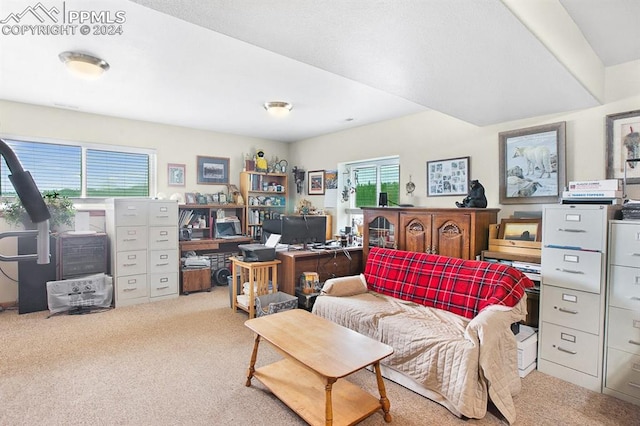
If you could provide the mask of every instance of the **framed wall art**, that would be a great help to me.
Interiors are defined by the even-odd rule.
[[[640,162],[632,162],[626,161],[632,159],[640,159],[640,110],[636,110],[622,113],[606,115],[607,148],[607,160],[606,175],[607,179],[623,179],[625,174],[625,166],[626,168],[626,184],[640,184]]]
[[[197,194],[188,192],[189,193],[185,193],[185,203],[188,204],[196,204],[197,200],[196,195]]]
[[[427,196],[465,195],[469,192],[470,170],[470,157],[454,158],[427,162]]]
[[[229,158],[197,156],[197,184],[229,184]]]
[[[499,203],[504,204],[515,204],[536,203],[540,204],[557,202],[566,183],[565,166],[565,152],[566,122],[559,122],[551,124],[504,132],[499,133],[500,154],[499,163]]]
[[[324,183],[325,177],[324,170],[319,170],[315,171],[308,171],[308,195],[324,195],[325,191],[325,187]]]
[[[499,228],[498,237],[500,239],[527,241],[541,241],[541,236],[542,218],[506,218],[501,220]]]
[[[185,186],[185,182],[186,166],[183,164],[175,164],[169,163],[167,167],[168,177],[168,186]]]

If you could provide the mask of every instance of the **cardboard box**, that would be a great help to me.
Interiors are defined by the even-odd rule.
[[[534,364],[537,358],[537,332],[531,327],[520,325],[520,332],[516,335],[517,345],[518,367],[521,370],[529,369],[532,364]]]

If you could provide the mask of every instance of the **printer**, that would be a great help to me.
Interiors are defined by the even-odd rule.
[[[275,260],[276,256],[276,252],[275,247],[270,247],[264,244],[239,244],[238,247],[241,251],[245,262],[259,262],[270,261]]]

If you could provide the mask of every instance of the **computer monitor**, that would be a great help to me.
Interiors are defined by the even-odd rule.
[[[239,220],[235,219],[236,220],[220,220],[215,222],[215,238],[231,238],[242,235],[241,226]]]
[[[326,241],[326,216],[296,215],[288,215],[282,217],[282,236],[281,243],[286,244],[303,244],[305,249],[308,244],[319,243],[324,244]]]
[[[278,219],[265,219],[262,223],[262,234],[261,243],[265,243],[272,234],[282,234],[282,220]]]

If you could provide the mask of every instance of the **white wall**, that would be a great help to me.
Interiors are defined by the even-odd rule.
[[[219,191],[221,186],[197,184],[196,167],[198,155],[230,158],[230,182],[239,186],[239,175],[243,165],[243,154],[248,153],[254,154],[259,147],[264,150],[268,159],[275,155],[280,159],[288,157],[289,144],[266,140],[124,119],[4,101],[0,101],[0,135],[5,137],[9,135],[71,141],[81,141],[112,145],[152,148],[157,149],[158,191],[169,195],[175,192],[191,192],[210,193]],[[167,163],[186,164],[186,187],[167,186]],[[17,284],[0,273],[0,304],[14,302],[17,298]],[[6,238],[0,241],[0,254],[11,255],[16,254],[16,238]],[[0,269],[10,277],[17,278],[17,262],[0,262]],[[4,221],[0,221],[0,233],[9,229]],[[104,226],[104,221],[94,220],[91,224],[98,227]]]
[[[231,183],[238,183],[244,152],[254,153],[257,148],[264,149],[268,157],[277,156],[288,160],[290,170],[294,165],[307,171],[336,169],[339,163],[395,155],[400,155],[402,190],[410,175],[417,187],[412,198],[401,192],[401,202],[430,207],[453,207],[461,197],[426,197],[426,161],[465,156],[470,156],[471,178],[480,180],[486,189],[489,206],[501,208],[500,218],[510,216],[515,210],[541,210],[542,206],[533,204],[499,205],[498,182],[499,132],[562,121],[567,122],[566,167],[568,180],[605,179],[606,156],[605,115],[640,109],[640,60],[606,69],[606,104],[591,109],[500,124],[495,126],[477,127],[438,112],[431,111],[302,141],[290,145],[271,141],[75,112],[71,111],[0,101],[0,135],[26,136],[156,148],[158,152],[158,191],[170,194],[176,191],[176,187],[167,187],[166,163],[186,163],[188,183],[182,192],[213,192],[210,185],[196,185],[195,165],[197,155],[229,157],[231,161]],[[17,285],[0,274],[0,303],[14,302],[17,296]],[[324,196],[297,195],[290,177],[289,193],[295,195],[289,205],[295,205],[299,198],[306,198],[319,208],[325,208]],[[334,217],[334,230],[344,227],[344,204],[338,202],[338,209],[327,209]],[[12,277],[18,277],[15,262],[3,262],[0,268]],[[12,255],[15,251],[15,244],[0,241],[0,253]],[[628,192],[633,199],[640,199],[640,185],[634,185]],[[7,229],[1,220],[0,231]]]
[[[455,202],[464,197],[426,197],[426,161],[466,156],[470,157],[471,178],[479,180],[485,187],[489,207],[502,208],[498,218],[508,217],[516,210],[541,210],[541,204],[499,205],[499,132],[558,122],[566,120],[566,168],[567,180],[579,180],[602,179],[606,178],[606,156],[605,115],[640,109],[640,60],[607,69],[606,89],[607,103],[599,107],[563,114],[533,118],[483,127],[475,126],[435,111],[429,111],[384,122],[305,140],[292,145],[290,152],[291,163],[308,170],[335,169],[338,163],[371,158],[399,155],[401,167],[401,202],[427,207],[455,207]],[[336,230],[346,225],[344,211],[347,204],[338,201],[338,209],[330,209],[334,217]],[[410,175],[416,186],[413,197],[407,196],[403,189]],[[316,207],[323,208],[324,196],[306,196]],[[635,199],[640,199],[640,185],[630,186],[628,193]]]

